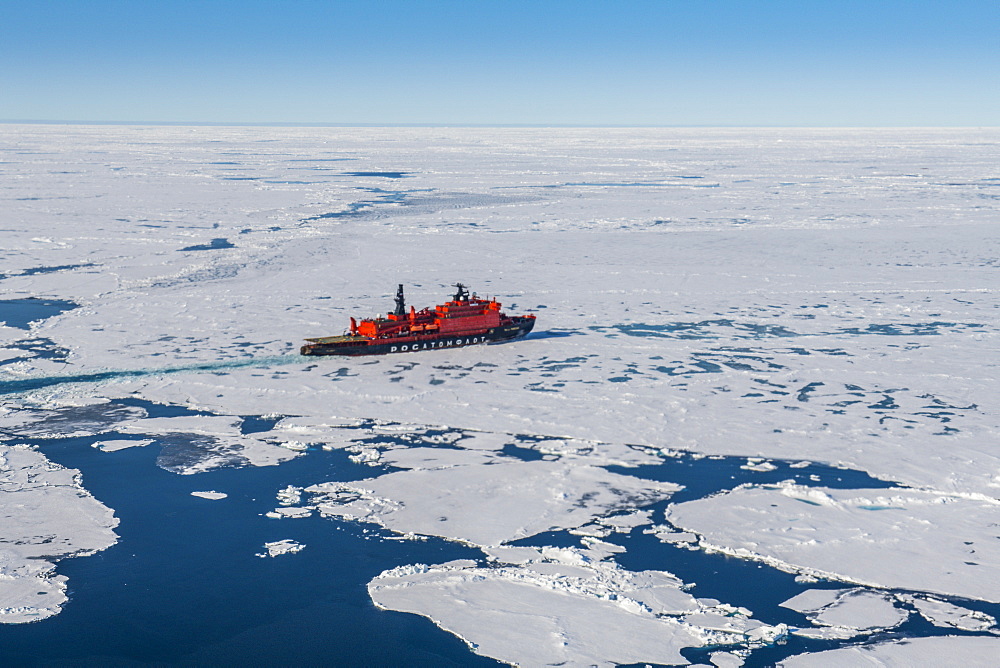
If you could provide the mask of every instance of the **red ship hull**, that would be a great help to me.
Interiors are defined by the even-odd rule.
[[[396,298],[396,311],[384,317],[364,320],[358,325],[352,317],[350,334],[309,339],[299,352],[303,355],[333,355],[356,356],[401,353],[507,342],[525,337],[534,327],[535,315],[508,316],[500,312],[500,302],[470,296],[459,283],[459,291],[453,300],[432,309],[426,308],[418,312],[413,309],[406,313],[401,285]]]

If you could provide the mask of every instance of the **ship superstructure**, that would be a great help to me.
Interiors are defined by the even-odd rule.
[[[535,322],[535,315],[508,316],[501,311],[501,304],[494,299],[482,299],[459,283],[452,299],[433,308],[425,308],[418,311],[412,306],[407,310],[402,283],[398,286],[394,311],[382,316],[363,320],[359,323],[352,316],[349,332],[344,335],[306,339],[307,343],[301,349],[301,355],[365,355],[412,352],[440,348],[503,342],[522,337],[531,331]]]

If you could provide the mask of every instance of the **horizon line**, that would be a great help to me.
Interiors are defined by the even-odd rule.
[[[14,119],[0,119],[0,125],[67,125],[213,127],[324,127],[347,128],[517,128],[711,128],[791,128],[814,129],[832,128],[843,129],[905,129],[928,128],[981,129],[1000,128],[1000,125],[871,125],[853,124],[835,125],[813,124],[792,125],[770,124],[675,124],[581,123],[456,123],[418,122],[397,123],[379,122],[353,123],[348,122],[228,121],[168,121],[88,120]]]

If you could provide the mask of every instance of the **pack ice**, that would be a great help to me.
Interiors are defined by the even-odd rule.
[[[372,523],[403,536],[436,535],[480,548],[485,556],[472,564],[411,565],[373,579],[368,589],[379,606],[424,614],[483,653],[509,662],[684,663],[691,649],[719,646],[716,662],[753,661],[752,648],[785,638],[785,629],[727,601],[699,602],[669,569],[629,573],[618,562],[633,528],[685,545],[836,582],[846,594],[801,613],[810,620],[794,633],[867,644],[864,656],[906,657],[918,645],[977,658],[990,651],[992,619],[962,601],[998,602],[995,512],[1000,486],[996,311],[999,195],[997,129],[562,129],[89,127],[0,125],[5,221],[0,372],[5,440],[13,445],[83,433],[100,438],[94,457],[117,457],[130,439],[162,448],[161,467],[192,475],[217,467],[274,465],[324,449],[344,449],[372,469],[368,480],[324,481],[285,491],[274,521],[315,516]],[[438,304],[457,280],[499,299],[509,312],[537,314],[536,333],[513,344],[357,359],[299,359],[302,338],[340,333],[349,318],[387,311],[398,282],[416,305]],[[638,472],[678,456],[740,458],[749,476],[823,464],[868,478],[854,490],[830,478],[738,485],[719,479],[713,492],[672,502],[693,480],[654,481]],[[114,403],[128,398],[192,410],[190,415],[160,418]],[[913,638],[913,614],[966,635]],[[597,636],[602,624],[638,639],[632,648],[603,644]],[[549,531],[579,539],[569,553],[546,553]],[[243,430],[245,416],[272,416],[271,429]],[[872,645],[866,638],[891,627],[902,639]],[[32,296],[30,320],[14,319]],[[299,558],[281,542],[282,564]],[[15,457],[11,475],[33,465]]]

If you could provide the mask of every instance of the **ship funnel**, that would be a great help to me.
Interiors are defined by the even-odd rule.
[[[395,307],[394,315],[401,317],[405,317],[406,313],[403,284],[399,284],[395,300],[396,309]]]

